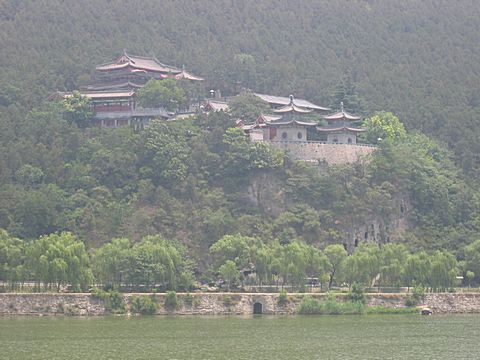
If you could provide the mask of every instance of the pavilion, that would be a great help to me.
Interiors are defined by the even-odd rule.
[[[355,125],[363,119],[359,116],[355,115],[345,111],[343,102],[342,101],[340,111],[322,117],[329,123],[325,126],[317,127],[318,132],[326,134],[326,142],[333,144],[357,144],[357,134],[367,131]]]

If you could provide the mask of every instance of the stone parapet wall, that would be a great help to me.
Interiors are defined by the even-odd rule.
[[[306,294],[289,294],[286,304],[280,305],[278,301],[278,294],[265,293],[261,294],[251,293],[194,293],[190,294],[177,294],[178,306],[174,309],[166,309],[164,305],[165,301],[165,294],[123,294],[127,314],[129,311],[131,298],[141,296],[154,296],[158,305],[157,314],[202,315],[244,315],[253,314],[254,304],[258,303],[262,305],[262,314],[295,314],[297,308]],[[0,295],[0,315],[68,315],[91,316],[105,315],[109,313],[105,308],[103,301],[88,294],[20,294],[9,293]],[[434,314],[443,313],[480,313],[480,293],[437,293],[426,295],[423,302],[418,306],[431,308]],[[390,308],[404,308],[407,294],[367,294],[367,306],[382,306]],[[309,294],[320,300],[325,298],[327,294]],[[344,296],[339,295],[338,300],[344,299]]]
[[[61,293],[57,294],[44,293],[30,294],[4,293],[0,295],[0,315],[67,315],[85,315],[90,316],[101,315],[105,313],[105,309],[103,301],[92,297],[91,294],[65,294]]]
[[[299,160],[312,162],[325,161],[327,164],[332,165],[350,163],[354,163],[371,154],[376,148],[374,146],[354,144],[333,144],[318,142],[269,142],[273,147],[286,151],[288,156],[293,160]]]

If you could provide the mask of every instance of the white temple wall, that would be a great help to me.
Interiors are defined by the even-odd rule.
[[[351,143],[352,144],[356,144],[356,134],[354,133],[329,133],[327,137],[327,142],[330,143],[347,144]],[[351,140],[349,143],[349,139]]]
[[[299,127],[289,126],[287,127],[277,126],[276,129],[277,129],[276,136],[270,140],[273,141],[279,141],[300,142],[307,142],[307,131],[305,127],[297,126]],[[265,131],[269,131],[268,127]]]

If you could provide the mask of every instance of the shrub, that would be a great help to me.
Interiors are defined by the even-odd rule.
[[[342,302],[337,301],[334,295],[329,295],[326,301],[322,302],[309,296],[305,297],[302,302],[299,306],[298,313],[301,314],[315,314],[332,315],[361,314],[365,312],[364,306],[361,302],[355,301],[357,302],[352,301]]]
[[[278,299],[278,305],[283,306],[287,305],[288,297],[286,290],[282,289],[279,294]]]
[[[91,294],[92,298],[96,298],[100,299],[104,302],[105,310],[114,313],[123,313],[125,310],[125,305],[123,295],[117,291],[114,290],[104,291],[100,289],[94,289]]]
[[[146,296],[141,296],[139,297],[132,297],[131,300],[131,312],[134,313],[146,315],[152,315],[156,313],[157,308],[157,304],[155,300],[155,298]]]
[[[412,296],[415,300],[417,303],[423,301],[423,300],[425,296],[425,288],[422,286],[414,286],[412,290]]]
[[[333,294],[329,294],[326,301],[322,304],[323,306],[323,314],[330,315],[335,315],[356,314],[360,314],[364,313],[364,306],[363,302],[359,301],[352,301],[352,300],[344,302],[338,301]]]
[[[348,293],[347,297],[350,301],[359,303],[364,304],[366,303],[366,299],[365,297],[363,288],[359,285],[355,283],[353,283],[351,291]]]
[[[306,296],[300,304],[299,306],[298,313],[301,314],[322,314],[322,305],[319,300],[315,299],[310,296]]]
[[[165,305],[166,309],[171,310],[175,309],[177,308],[179,304],[176,292],[174,291],[167,291],[165,299]]]
[[[191,306],[192,306],[194,300],[194,296],[189,293],[187,293],[184,298],[184,301],[186,305]]]
[[[405,301],[405,305],[408,307],[415,307],[417,304],[417,300],[412,296],[408,296]]]
[[[232,307],[230,306],[234,305],[233,299],[229,296],[224,296],[223,299],[223,303],[225,307]]]

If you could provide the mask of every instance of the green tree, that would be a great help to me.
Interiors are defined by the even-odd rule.
[[[471,271],[467,271],[465,275],[466,278],[468,283],[468,287],[472,286],[471,285],[472,280],[475,278],[475,273]]]
[[[182,188],[184,182],[188,175],[188,169],[191,152],[187,142],[186,135],[189,131],[175,124],[167,124],[161,121],[153,120],[149,125],[142,135],[143,146],[142,151],[144,165],[140,169],[140,173],[151,178],[157,184],[161,184],[166,187]]]
[[[258,239],[251,237],[244,236],[238,234],[234,235],[225,235],[210,247],[210,252],[215,265],[219,266],[229,260],[233,261],[239,268],[249,267],[252,262],[256,245],[260,243]]]
[[[74,290],[80,289],[85,290],[93,281],[92,271],[90,267],[90,261],[84,245],[81,241],[77,240],[75,236],[68,232],[56,233],[40,237],[39,239],[29,243],[26,249],[26,268],[32,273],[32,277],[39,282],[43,283],[46,288],[53,283],[59,290],[61,285],[71,285]]]
[[[348,255],[347,251],[346,251],[342,245],[337,244],[333,244],[326,247],[324,253],[328,259],[329,279],[328,283],[328,287],[330,290],[336,278],[340,276],[343,269],[344,263]]]
[[[407,250],[405,246],[401,244],[385,244],[380,250],[380,260],[381,264],[380,275],[380,279],[385,285],[394,286],[401,286],[404,279],[404,267],[408,254]]]
[[[66,97],[62,102],[64,113],[66,120],[71,123],[75,123],[79,128],[85,128],[89,126],[94,115],[94,111],[90,99],[82,95],[79,91],[74,91],[71,96]]]
[[[147,82],[148,83],[137,92],[138,101],[141,106],[149,108],[157,108],[162,107],[169,111],[177,111],[187,106],[189,101],[183,88],[173,79],[158,80],[152,79]]]
[[[477,282],[479,281],[480,269],[480,240],[477,240],[466,246],[464,250],[465,256],[465,270],[475,273]]]
[[[278,169],[282,167],[284,163],[284,153],[278,150],[263,142],[256,142],[251,144],[249,149],[250,155],[250,169],[255,170]]]
[[[219,267],[218,271],[221,277],[227,282],[227,286],[228,290],[230,290],[232,285],[240,278],[240,272],[237,268],[236,263],[230,260],[227,260],[226,262]]]
[[[105,287],[120,287],[124,282],[129,269],[128,258],[131,246],[130,241],[124,238],[117,238],[95,250],[92,257],[93,272],[97,283],[101,284]]]
[[[458,270],[457,265],[458,267],[457,261],[454,255],[445,251],[436,251],[432,256],[430,272],[429,277],[429,284],[433,289],[435,291],[444,291],[448,289],[454,285]]]
[[[33,186],[39,184],[43,179],[45,175],[41,169],[37,167],[27,164],[25,164],[16,172],[15,177],[17,181],[21,184],[25,186]]]
[[[313,246],[308,245],[306,249],[306,275],[310,278],[317,278],[321,285],[325,279],[329,279],[328,273],[329,261],[326,255],[318,249]]]
[[[390,112],[386,112],[377,112],[372,116],[364,120],[363,127],[367,130],[366,135],[367,141],[373,144],[377,144],[379,141],[388,140],[392,140],[397,141],[402,139],[406,137],[406,132],[404,126],[395,115]]]
[[[9,234],[4,230],[0,229],[0,280],[9,283],[13,288],[17,282],[23,282],[26,276],[24,267],[25,255],[25,244],[23,240],[9,236]]]
[[[267,114],[271,111],[268,103],[264,101],[258,97],[252,94],[245,95],[236,96],[232,98],[228,101],[229,111],[230,115],[234,118],[243,120],[247,122],[254,122],[262,114]]]
[[[332,99],[330,105],[334,109],[339,109],[342,102],[344,107],[348,111],[354,113],[362,113],[364,109],[364,101],[359,95],[357,89],[350,76],[343,76],[341,80],[334,89],[332,95],[331,94]]]
[[[428,283],[428,278],[430,270],[430,258],[426,252],[422,251],[407,255],[406,261],[404,267],[404,274],[407,287],[410,287],[414,285],[422,285],[426,286]]]

